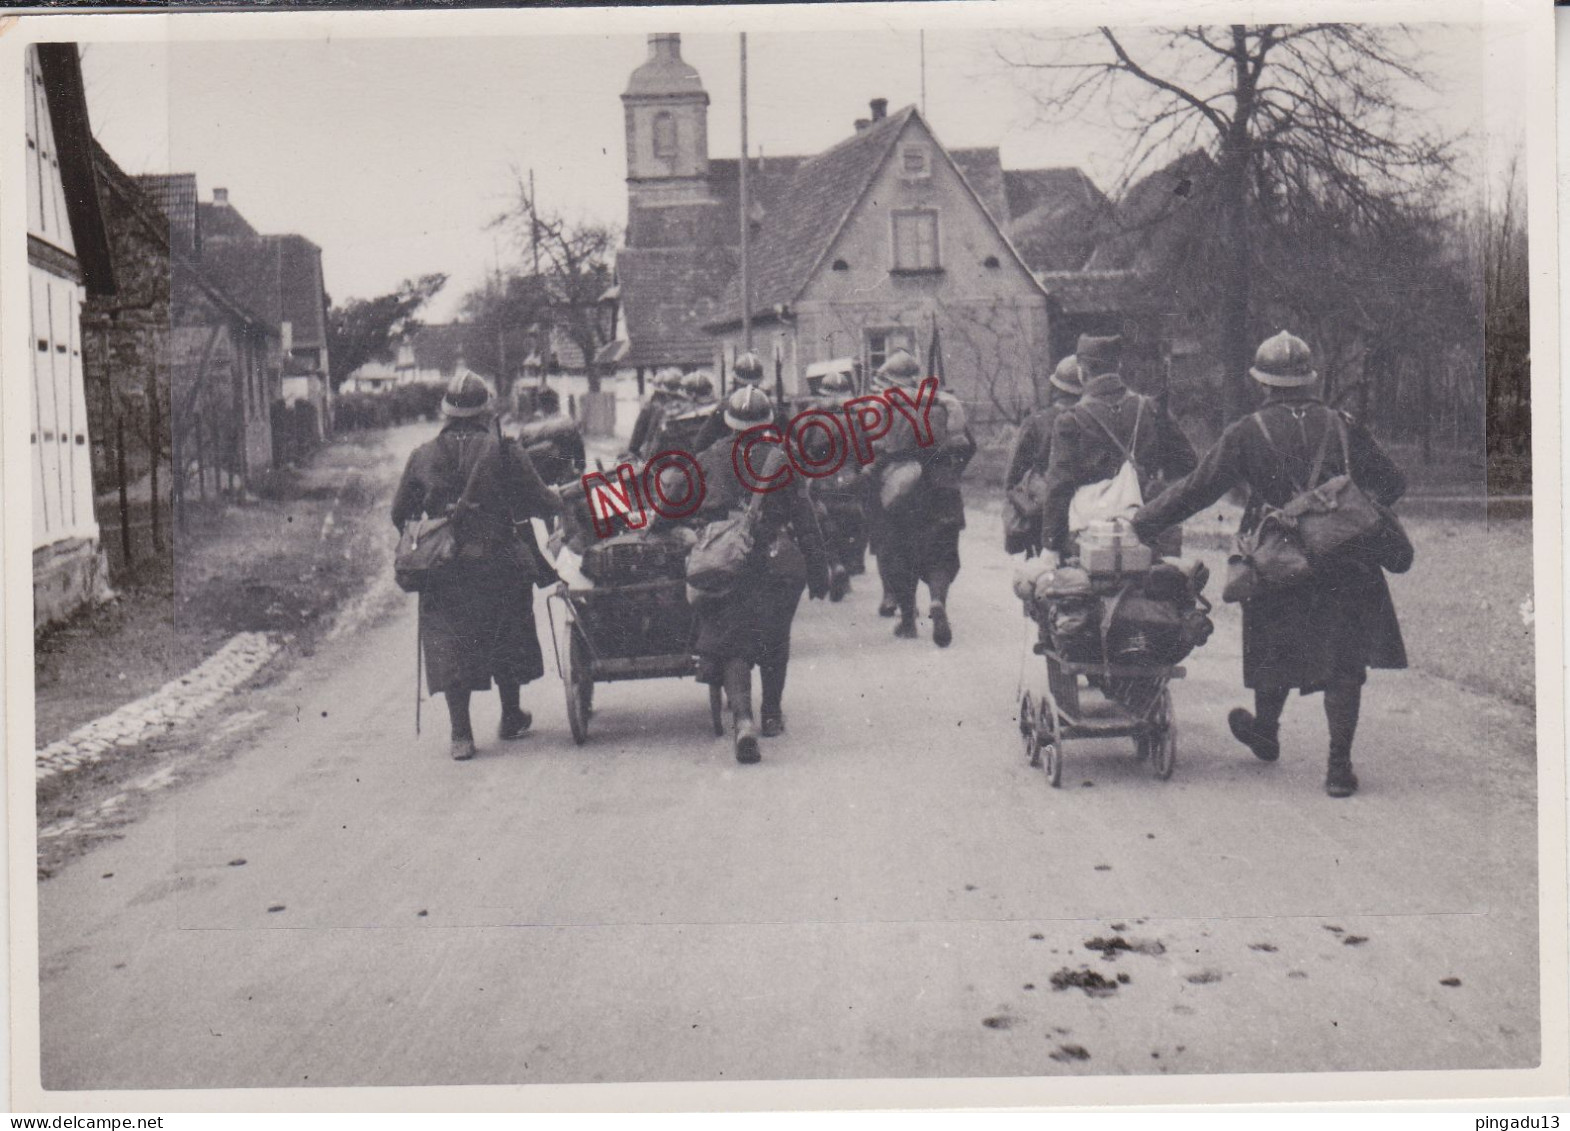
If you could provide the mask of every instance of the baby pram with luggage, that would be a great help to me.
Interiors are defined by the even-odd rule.
[[[1202,562],[1185,569],[1173,563],[1152,560],[1150,548],[1136,544],[1125,524],[1108,524],[1106,529],[1089,532],[1080,544],[1080,556],[1058,567],[1042,560],[1027,562],[1015,576],[1014,587],[1036,629],[1031,651],[1045,660],[1046,681],[1022,674],[1018,696],[1019,728],[1030,765],[1044,769],[1052,786],[1060,786],[1068,739],[1133,738],[1136,752],[1163,781],[1172,775],[1177,755],[1177,729],[1169,683],[1186,675],[1179,662],[1208,638],[1213,628],[1203,590],[1209,573]]]

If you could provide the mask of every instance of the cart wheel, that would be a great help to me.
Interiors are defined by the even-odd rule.
[[[582,746],[587,741],[589,705],[592,697],[593,680],[587,650],[577,630],[572,630],[569,645],[564,683],[569,726],[574,743]]]
[[[1061,722],[1054,707],[1049,703],[1043,703],[1043,709],[1038,716],[1038,739],[1042,754],[1041,762],[1052,787],[1059,788],[1061,783],[1064,759],[1064,744]],[[1040,734],[1044,723],[1046,734]]]
[[[1153,772],[1159,780],[1169,780],[1174,770],[1177,750],[1177,728],[1173,714],[1170,691],[1164,688],[1155,705],[1152,716],[1152,727],[1149,738],[1144,742],[1148,747]]]
[[[1036,706],[1031,692],[1027,691],[1022,694],[1018,709],[1018,725],[1022,740],[1023,750],[1031,767],[1040,767],[1040,751],[1036,733]]]
[[[726,732],[724,722],[724,707],[723,686],[719,684],[709,684],[709,701],[713,731],[716,737],[723,737]]]

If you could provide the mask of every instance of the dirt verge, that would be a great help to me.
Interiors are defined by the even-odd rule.
[[[431,431],[430,426],[415,425],[336,440],[316,453],[303,468],[271,475],[258,496],[243,503],[192,505],[170,551],[145,563],[135,576],[117,584],[118,597],[40,635],[35,641],[35,744],[41,747],[190,671],[238,632],[265,632],[288,642],[275,660],[248,683],[253,688],[276,680],[294,657],[311,652],[340,609],[389,570],[393,534],[387,516],[390,498],[408,452]],[[38,785],[37,812],[41,829],[96,805],[150,765],[143,751],[116,752],[114,758],[86,770],[58,775]]]

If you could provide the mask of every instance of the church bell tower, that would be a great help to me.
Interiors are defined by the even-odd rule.
[[[708,175],[707,114],[709,99],[696,69],[682,59],[679,33],[655,33],[648,36],[649,56],[632,74],[622,98],[625,114],[629,194],[631,208],[706,202],[709,198]]]

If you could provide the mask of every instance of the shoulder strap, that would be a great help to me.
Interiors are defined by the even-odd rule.
[[[1330,430],[1328,424],[1322,438],[1310,474],[1306,483],[1299,481],[1291,472],[1278,446],[1264,421],[1262,411],[1252,414],[1252,418],[1270,449],[1280,458],[1282,468],[1296,493],[1300,494],[1318,485],[1327,449]],[[1345,446],[1343,437],[1343,451]]]
[[[1309,478],[1308,483],[1310,490],[1319,485],[1333,424],[1327,421]],[[1342,443],[1343,453],[1349,475],[1350,473],[1350,460],[1346,448],[1346,440],[1343,423],[1338,413],[1333,409],[1326,408],[1338,429]]]
[[[1136,470],[1140,468],[1137,458],[1137,441],[1144,411],[1148,398],[1139,394],[1135,394],[1137,398],[1136,416],[1129,442],[1127,457],[1130,463],[1134,463]]]
[[[472,494],[478,478],[478,473],[484,462],[487,451],[482,447],[469,471],[463,491],[454,505],[455,511],[468,509],[472,504]],[[462,453],[462,445],[460,440],[459,449],[459,457],[461,463]],[[484,439],[488,440],[492,437],[487,432]]]
[[[1340,412],[1331,407],[1330,414],[1337,433],[1343,457],[1344,471],[1350,481],[1354,481],[1348,434],[1345,420]],[[1329,430],[1327,428],[1326,441],[1328,441]]]
[[[1132,437],[1129,444],[1125,445],[1116,435],[1109,425],[1093,410],[1091,405],[1083,402],[1079,407],[1083,409],[1086,415],[1096,424],[1128,462],[1134,462]],[[1135,421],[1134,437],[1137,437],[1138,426],[1143,407],[1143,398],[1141,398]]]

